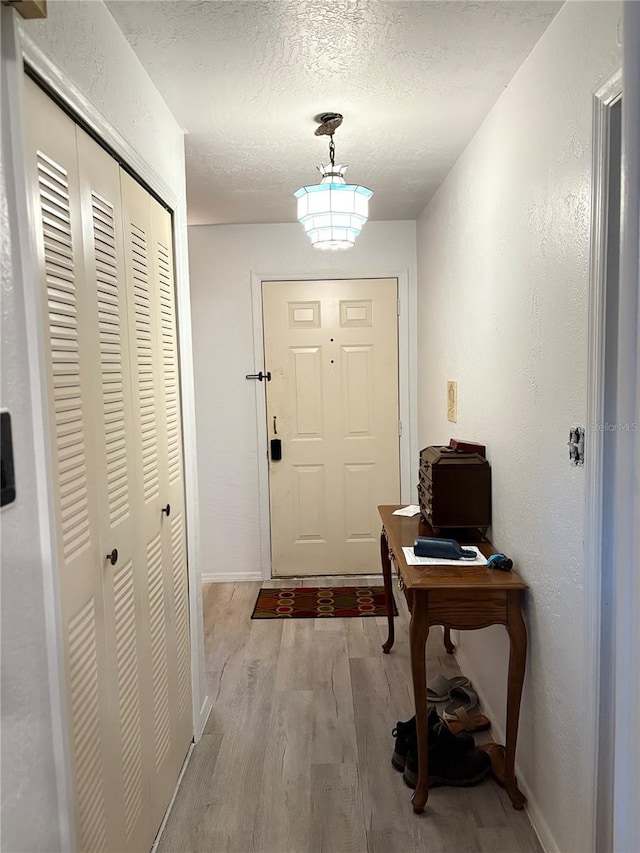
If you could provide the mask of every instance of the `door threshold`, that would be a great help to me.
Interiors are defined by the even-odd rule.
[[[274,577],[271,580],[263,582],[263,586],[283,584],[292,585],[305,585],[336,586],[378,585],[383,583],[383,578],[381,573],[362,575],[309,575],[297,577],[286,576]]]

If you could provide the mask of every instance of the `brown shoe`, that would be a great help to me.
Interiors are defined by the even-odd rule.
[[[505,774],[505,747],[499,743],[489,742],[481,745],[479,748],[489,756],[491,763],[491,772],[494,779],[500,787],[505,788],[505,784],[504,780]]]

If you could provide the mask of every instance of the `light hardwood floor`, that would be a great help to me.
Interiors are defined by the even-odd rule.
[[[505,793],[490,779],[471,789],[445,787],[432,789],[424,815],[416,817],[411,810],[410,790],[390,764],[393,742],[391,731],[397,720],[406,720],[413,714],[408,645],[408,622],[402,594],[395,594],[402,613],[396,620],[396,643],[390,656],[382,655],[381,644],[386,638],[385,620],[379,618],[250,620],[260,583],[205,584],[204,603],[207,678],[213,709],[204,735],[194,750],[157,849],[162,853],[396,853],[542,853],[526,813],[514,811]],[[445,654],[439,629],[431,631],[428,647],[428,673],[456,674],[455,660]],[[336,584],[336,579],[311,579],[296,585]]]

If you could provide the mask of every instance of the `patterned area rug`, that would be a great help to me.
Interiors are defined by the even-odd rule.
[[[288,587],[260,590],[251,619],[288,618],[353,617],[376,616],[387,616],[384,586],[364,587],[356,587]],[[398,614],[394,601],[394,615]]]

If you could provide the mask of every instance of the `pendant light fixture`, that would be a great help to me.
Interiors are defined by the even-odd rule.
[[[368,217],[368,203],[373,191],[365,187],[346,183],[344,177],[347,166],[335,163],[335,145],[333,139],[334,131],[342,124],[343,116],[337,113],[324,113],[317,118],[321,125],[315,131],[315,136],[326,135],[330,137],[329,150],[330,164],[317,167],[322,176],[319,184],[302,187],[293,194],[298,200],[298,219],[305,229],[313,246],[323,249],[342,249],[352,247]]]

